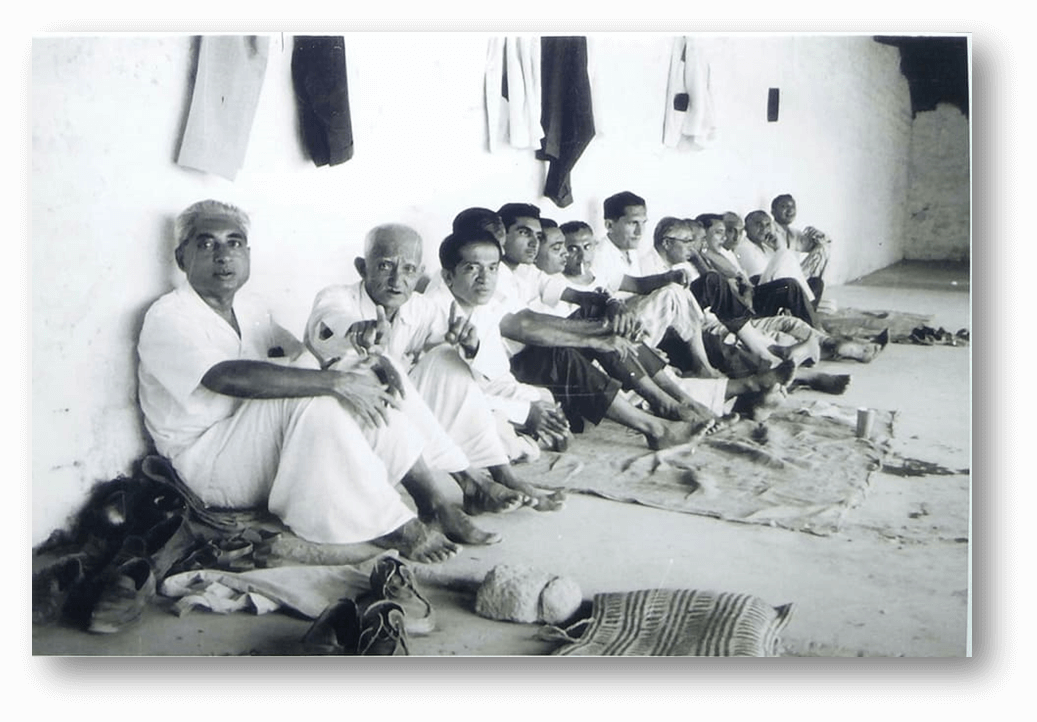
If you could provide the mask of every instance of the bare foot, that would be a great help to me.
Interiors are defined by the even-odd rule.
[[[485,531],[475,526],[467,515],[457,505],[447,504],[437,508],[435,513],[436,519],[447,538],[453,541],[465,544],[480,545],[488,545],[500,542],[502,537],[498,533]]]
[[[463,510],[470,515],[476,515],[484,513],[507,513],[519,509],[526,503],[523,495],[496,482],[488,481],[475,486],[470,493],[466,491],[463,496]]]
[[[820,372],[800,372],[792,384],[793,387],[804,386],[822,392],[836,395],[843,394],[851,381],[851,376],[846,374],[831,374]]]
[[[566,499],[566,495],[564,491],[558,490],[547,492],[536,490],[536,495],[532,508],[537,511],[541,511],[546,512],[559,510],[563,508]]]
[[[711,428],[715,420],[711,420],[705,423],[685,421],[681,422],[663,422],[662,432],[656,435],[645,434],[648,447],[655,451],[689,443],[703,438],[706,434],[707,429]]]
[[[378,546],[397,549],[405,558],[422,563],[441,563],[458,554],[463,548],[449,540],[440,532],[430,528],[416,517],[388,534],[371,542]]]
[[[836,358],[855,360],[864,363],[870,363],[878,354],[882,350],[883,346],[874,342],[852,341],[843,341],[838,344],[835,350]]]
[[[522,494],[494,480],[480,479],[469,474],[461,478],[454,475],[462,489],[463,497],[463,510],[470,515],[476,515],[484,513],[508,513],[521,507],[527,502]],[[490,472],[494,476],[494,471],[491,467]]]
[[[492,475],[497,482],[519,493],[523,498],[523,504],[538,511],[554,511],[562,508],[566,497],[563,491],[559,490],[551,492],[547,492],[536,488],[515,476],[510,466],[489,467]]]

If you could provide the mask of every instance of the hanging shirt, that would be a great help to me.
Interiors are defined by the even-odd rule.
[[[667,147],[677,147],[683,138],[687,138],[694,149],[703,149],[714,139],[716,130],[712,95],[710,85],[710,68],[702,50],[692,38],[682,36],[673,40],[667,87],[663,142]]]

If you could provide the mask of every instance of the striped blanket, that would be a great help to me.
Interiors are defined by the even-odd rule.
[[[592,616],[585,624],[586,631],[554,651],[555,656],[738,656],[767,657],[780,656],[780,633],[789,621],[794,605],[771,606],[756,596],[738,593],[672,589],[651,589],[628,592],[601,593],[594,596]]]

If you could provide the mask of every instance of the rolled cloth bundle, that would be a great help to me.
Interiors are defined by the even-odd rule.
[[[571,618],[582,603],[582,596],[578,585],[572,579],[524,566],[502,564],[495,567],[488,573],[477,591],[475,609],[478,614],[487,618],[514,622],[559,624]]]

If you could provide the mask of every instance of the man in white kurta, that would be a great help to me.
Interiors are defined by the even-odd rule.
[[[460,547],[418,519],[404,502],[394,484],[402,481],[422,511],[437,493],[428,487],[421,456],[425,441],[421,431],[398,408],[399,387],[391,367],[376,355],[352,365],[322,370],[291,334],[275,323],[269,309],[249,293],[238,293],[250,276],[247,215],[235,207],[214,201],[203,201],[191,206],[177,218],[177,264],[187,275],[187,284],[157,300],[147,312],[139,340],[139,395],[145,422],[159,452],[168,457],[185,481],[207,504],[222,507],[266,506],[303,539],[327,543],[374,542],[398,548],[405,557],[425,562],[439,562],[456,554]]]
[[[364,258],[356,258],[356,267],[363,280],[356,283],[329,286],[318,293],[306,326],[306,344],[323,363],[377,346],[406,369],[416,391],[412,396],[434,416],[439,433],[430,434],[436,447],[444,437],[463,454],[462,460],[446,465],[430,460],[430,464],[453,475],[466,494],[466,508],[500,512],[514,509],[522,500],[521,495],[469,473],[469,468],[488,469],[495,479],[510,462],[509,446],[496,429],[492,405],[472,374],[471,368],[460,356],[463,346],[445,341],[453,326],[458,327],[457,318],[441,311],[428,297],[414,291],[412,280],[423,275],[421,238],[412,228],[397,224],[386,224],[372,229],[366,237]]]

